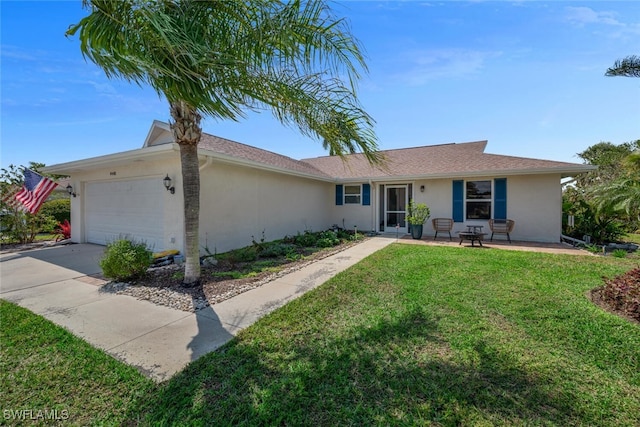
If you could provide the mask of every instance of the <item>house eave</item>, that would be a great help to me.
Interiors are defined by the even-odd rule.
[[[198,154],[202,156],[206,156],[222,163],[237,165],[248,167],[261,170],[294,176],[326,182],[334,182],[335,178],[329,176],[302,172],[254,161],[227,155],[204,149],[199,149]]]
[[[169,157],[179,151],[178,145],[174,143],[170,143],[121,152],[113,154],[101,156],[80,160],[57,164],[45,167],[41,170],[46,173],[65,175],[71,175],[77,173],[83,172],[97,168],[113,166],[159,159],[163,157]]]
[[[560,167],[519,169],[503,169],[472,171],[462,171],[441,173],[408,175],[384,176],[367,176],[348,178],[337,178],[333,181],[337,183],[376,182],[401,182],[438,179],[449,179],[472,178],[492,176],[513,176],[530,175],[553,174],[559,174],[561,178],[572,177],[578,174],[596,170],[598,167],[591,165],[582,165],[568,166],[564,165]]]

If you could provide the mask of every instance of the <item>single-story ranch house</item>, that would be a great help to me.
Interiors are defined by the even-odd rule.
[[[347,155],[346,162],[334,156],[297,160],[282,155],[203,133],[199,148],[201,183],[200,239],[202,247],[221,252],[249,245],[253,236],[273,240],[307,230],[320,231],[335,226],[367,232],[403,234],[409,232],[405,218],[409,200],[427,204],[431,209],[431,218],[451,218],[455,221],[452,233],[465,230],[467,225],[487,225],[489,219],[513,219],[516,224],[510,238],[525,241],[558,242],[561,236],[562,202],[561,179],[594,169],[587,165],[499,155],[485,153],[487,141],[436,145],[383,151],[387,159],[385,168],[372,167],[361,154]],[[54,165],[44,169],[49,173],[69,175],[74,194],[71,205],[72,241],[105,244],[124,235],[144,241],[155,251],[171,249],[184,250],[183,199],[179,153],[168,124],[155,120],[141,149]],[[429,220],[424,227],[426,236],[435,235]],[[165,189],[164,180],[168,175],[172,192]]]

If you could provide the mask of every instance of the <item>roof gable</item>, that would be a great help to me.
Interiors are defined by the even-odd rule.
[[[173,135],[170,128],[169,124],[156,120],[154,120],[147,136],[143,145],[143,148],[161,144],[172,143],[173,141]]]

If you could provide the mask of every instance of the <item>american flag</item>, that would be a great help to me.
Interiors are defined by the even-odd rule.
[[[10,191],[8,196],[2,200],[11,206],[17,207],[21,204],[25,210],[32,214],[36,214],[39,210],[42,204],[58,184],[53,181],[38,174],[28,169],[24,169],[24,183],[22,187],[14,191]]]

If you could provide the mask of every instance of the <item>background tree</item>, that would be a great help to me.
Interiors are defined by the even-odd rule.
[[[109,78],[121,78],[140,85],[148,84],[168,100],[174,138],[180,149],[184,197],[185,235],[185,284],[196,284],[200,276],[199,253],[199,205],[200,185],[197,149],[202,133],[200,122],[203,114],[218,119],[240,120],[246,111],[268,109],[284,124],[295,127],[304,135],[319,139],[332,154],[341,155],[361,150],[371,162],[379,162],[372,118],[364,111],[356,97],[355,83],[366,68],[359,44],[351,34],[347,22],[334,16],[328,6],[321,0],[297,1],[249,0],[215,1],[173,0],[159,1],[131,0],[127,1],[85,0],[84,5],[91,13],[67,30],[68,35],[79,34],[82,54],[101,67]]]
[[[617,76],[636,77],[640,77],[640,56],[631,55],[621,60],[617,60],[611,68],[607,69],[605,76]]]
[[[590,186],[611,182],[621,177],[625,174],[625,168],[622,166],[626,158],[633,154],[635,150],[640,150],[640,140],[636,140],[618,145],[608,142],[601,142],[591,146],[582,152],[577,154],[585,163],[598,166],[598,169],[581,175],[578,179],[579,186],[586,189]]]
[[[563,211],[575,216],[575,227],[571,229],[566,228],[565,232],[580,239],[584,235],[589,235],[598,243],[616,240],[628,232],[635,232],[640,226],[640,141],[636,140],[618,145],[607,142],[601,142],[578,154],[586,163],[599,166],[597,170],[581,175],[573,185],[565,189],[563,196]]]

